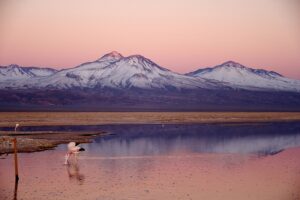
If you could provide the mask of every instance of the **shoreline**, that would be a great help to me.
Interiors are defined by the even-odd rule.
[[[0,129],[6,131],[0,131],[0,155],[7,152],[12,153],[14,147],[3,144],[1,138],[12,138],[16,137],[18,141],[18,152],[32,152],[48,150],[56,147],[57,145],[67,143],[72,141],[80,143],[89,143],[96,137],[107,133],[103,131],[66,131],[62,130],[50,131],[22,131],[22,127],[53,126],[91,126],[133,124],[218,124],[233,125],[272,123],[300,123],[300,112],[214,112],[81,112],[77,113],[71,112],[42,112],[40,113],[32,112],[0,113]],[[12,131],[16,123],[21,124],[17,132]]]
[[[94,132],[53,132],[49,131],[27,132],[20,132],[12,133],[8,131],[4,133],[2,130],[0,138],[0,156],[3,154],[9,154],[13,153],[13,146],[10,142],[10,145],[1,141],[2,138],[6,139],[10,139],[17,138],[17,149],[18,153],[29,153],[48,150],[54,149],[56,147],[61,144],[65,144],[70,142],[83,143],[91,143],[93,139],[101,135],[108,134],[105,132],[100,131]]]
[[[0,112],[0,127],[14,127],[17,122],[22,126],[57,126],[88,125],[101,125],[124,124],[159,124],[200,123],[238,123],[283,122],[289,122],[300,121],[300,112],[80,112],[76,113],[72,112],[43,112],[39,113],[35,112]]]

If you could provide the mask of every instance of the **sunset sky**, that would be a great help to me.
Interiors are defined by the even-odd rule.
[[[114,50],[119,52],[126,56],[134,54],[141,54],[162,66],[177,72],[184,73],[208,66],[213,66],[229,60],[233,60],[250,67],[273,70],[289,77],[300,79],[300,0],[295,0],[0,0],[0,65],[17,64],[24,66],[45,66],[54,67],[59,69],[76,66],[84,62],[96,60],[104,54]]]

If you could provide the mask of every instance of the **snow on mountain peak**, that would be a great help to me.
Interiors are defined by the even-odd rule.
[[[112,52],[106,54],[99,59],[97,60],[100,61],[116,61],[124,57],[120,54],[120,53],[116,51],[112,51]]]
[[[230,85],[235,88],[241,88],[255,90],[281,90],[296,91],[300,91],[300,81],[296,80],[289,79],[283,76],[278,73],[273,71],[269,71],[262,69],[253,69],[232,61],[228,61],[220,65],[213,67],[202,69],[186,74],[195,77],[199,77],[208,79],[222,82]]]
[[[155,68],[162,71],[169,71],[169,70],[160,66],[149,59],[144,57],[145,56],[139,55],[130,55],[132,56],[125,57],[123,60],[129,65],[137,67],[137,66],[141,67],[145,70],[150,71],[148,70],[153,70]]]
[[[112,52],[103,56],[101,59],[93,62],[84,63],[74,68],[62,70],[51,76],[34,78],[30,81],[14,83],[9,84],[10,87],[19,87],[46,88],[44,87],[52,88],[65,89],[77,87],[84,88],[117,88],[121,89],[128,88],[157,89],[178,89],[176,90],[186,89],[207,88],[216,87],[216,83],[199,78],[190,77],[173,72],[158,65],[149,59],[139,55],[135,55],[124,57],[120,54],[116,52]]]
[[[259,69],[253,69],[245,66],[233,61],[228,61],[220,65],[214,67],[201,69],[184,75],[173,72],[158,65],[149,59],[139,55],[132,55],[124,58],[120,53],[115,51],[106,54],[96,61],[84,63],[76,67],[58,71],[50,68],[25,67],[21,67],[15,64],[7,66],[0,67],[0,88],[44,88],[46,87],[60,89],[64,89],[77,87],[84,88],[120,88],[167,89],[191,89],[204,88],[208,89],[227,88],[240,88],[249,90],[286,91],[295,91],[300,92],[300,81],[286,78],[276,72]]]
[[[0,81],[3,80],[13,80],[28,79],[34,77],[38,77],[49,76],[57,72],[57,70],[49,68],[29,67],[22,67],[16,64],[10,64],[12,65],[4,66],[0,66]]]
[[[235,67],[240,68],[244,68],[246,67],[236,62],[232,61],[228,61],[216,67]]]
[[[19,68],[20,66],[16,64],[12,64],[8,65],[8,68]]]

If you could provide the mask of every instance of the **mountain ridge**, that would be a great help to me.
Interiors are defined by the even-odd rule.
[[[33,66],[27,67],[20,66],[16,64],[11,64],[7,66],[0,66],[0,81],[3,80],[11,80],[20,78],[24,79],[28,78],[45,76],[49,76],[59,71],[57,70],[52,68],[46,67],[37,67]]]
[[[133,87],[148,89],[154,88],[163,89],[171,88],[180,90],[183,89],[195,89],[199,88],[206,89],[216,89],[225,88],[253,90],[260,90],[287,91],[300,92],[300,81],[287,78],[276,72],[247,67],[234,61],[228,61],[213,67],[204,68],[184,74],[180,74],[160,66],[151,60],[139,54],[124,57],[124,56],[116,50],[106,54],[94,61],[86,62],[72,68],[57,70],[51,68],[27,67],[22,67],[18,65],[0,66],[0,88],[19,89],[38,88],[51,88],[66,89],[74,87],[85,88],[100,87],[123,88],[135,88]],[[7,68],[16,68],[19,73],[7,73]]]
[[[253,69],[232,61],[226,62],[211,68],[200,69],[187,74],[179,74],[161,66],[141,55],[133,55],[125,57],[117,52],[111,52],[94,61],[83,63],[72,68],[52,71],[48,68],[23,68],[19,66],[0,67],[0,110],[10,111],[23,110],[49,110],[53,109],[75,111],[83,110],[88,111],[128,111],[133,110],[142,111],[221,111],[300,111],[300,81],[289,79],[275,72],[261,69]],[[7,68],[16,70],[8,73]]]
[[[296,80],[287,78],[280,74],[276,72],[262,69],[256,69],[244,66],[236,62],[230,61],[225,62],[225,63],[212,67],[203,68],[186,74],[187,75],[195,77],[199,77],[222,82],[227,84],[231,87],[236,88],[240,88],[252,90],[280,90],[300,92],[300,80]]]
[[[18,89],[29,88],[49,88],[49,87],[61,89],[66,89],[75,87],[84,88],[102,87],[119,88],[132,88],[155,89],[166,89],[164,90],[175,89],[179,90],[183,89],[214,88],[218,87],[215,82],[188,76],[174,72],[160,66],[149,59],[141,55],[133,55],[125,57],[115,51],[110,53],[106,54],[96,61],[84,63],[72,68],[61,70],[50,76],[46,77],[39,77],[29,80],[25,80],[16,82],[0,82],[0,88],[14,88]]]

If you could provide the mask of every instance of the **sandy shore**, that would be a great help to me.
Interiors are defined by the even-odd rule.
[[[72,141],[80,143],[87,143],[91,142],[93,138],[102,134],[106,134],[103,132],[51,132],[47,131],[43,132],[42,131],[36,132],[16,132],[18,133],[4,132],[2,130],[0,138],[0,155],[6,153],[13,153],[13,143],[7,144],[9,143],[2,141],[9,139],[17,138],[17,144],[18,152],[33,152],[46,150],[51,149],[55,147],[60,144],[67,143]]]
[[[90,125],[113,124],[163,124],[186,123],[217,123],[224,122],[228,123],[251,122],[277,122],[300,121],[300,112],[2,112],[0,115],[0,127],[14,127],[17,122],[24,126],[68,125]]]

